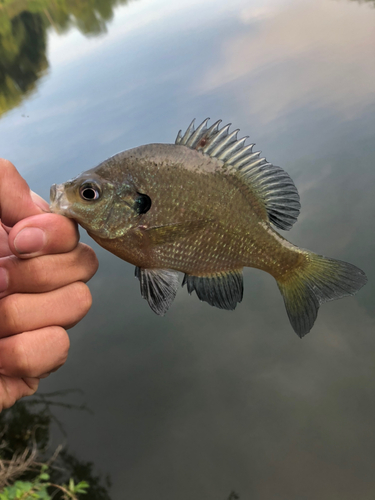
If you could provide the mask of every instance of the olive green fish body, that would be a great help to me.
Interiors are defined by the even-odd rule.
[[[111,164],[97,167],[94,171],[101,177],[107,169],[107,177],[114,182],[119,178],[121,186],[133,181],[139,192],[146,192],[152,201],[152,209],[142,216],[142,222],[121,236],[113,231],[111,239],[98,237],[88,229],[89,234],[101,245],[125,260],[139,267],[174,269],[185,273],[205,276],[246,266],[259,268],[277,276],[280,272],[280,263],[293,264],[297,257],[292,249],[298,250],[277,234],[269,225],[266,211],[248,186],[235,172],[229,173],[223,161],[204,157],[200,153],[185,146],[157,144],[152,144],[121,153],[110,159]],[[122,170],[122,165],[126,165],[126,176]]]
[[[283,296],[292,326],[301,338],[312,328],[320,303],[354,293],[367,281],[364,273],[350,264],[322,257],[294,246],[276,232],[271,225],[287,230],[291,228],[298,216],[300,207],[298,193],[292,180],[282,169],[271,164],[252,151],[252,145],[244,146],[245,139],[237,140],[237,130],[229,134],[229,126],[219,129],[220,120],[208,129],[206,119],[195,131],[193,122],[183,136],[179,133],[175,144],[152,144],[135,148],[118,154],[63,185],[51,187],[51,210],[76,219],[101,246],[136,266],[136,275],[140,280],[142,296],[147,299],[151,308],[159,314],[164,314],[174,299],[178,287],[177,271],[185,274],[184,280],[189,292],[195,291],[200,299],[220,308],[234,309],[241,300],[243,291],[242,267],[254,267],[270,273],[276,280]]]

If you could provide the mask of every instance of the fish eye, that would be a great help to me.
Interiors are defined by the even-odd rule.
[[[135,209],[138,214],[145,214],[151,207],[152,202],[149,196],[144,194],[138,193],[138,197],[135,201]]]
[[[100,198],[100,192],[99,187],[92,183],[84,183],[80,188],[80,197],[87,201],[94,201]]]

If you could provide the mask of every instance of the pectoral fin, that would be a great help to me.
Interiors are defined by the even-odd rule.
[[[178,273],[176,272],[162,269],[145,269],[137,267],[135,269],[135,275],[140,281],[141,296],[147,300],[150,307],[156,314],[163,316],[168,310],[176,295],[178,287]]]
[[[182,286],[186,285],[190,295],[195,290],[197,295],[200,300],[205,301],[211,305],[223,309],[230,310],[234,310],[238,303],[242,301],[243,293],[243,278],[241,269],[232,271],[219,273],[211,276],[199,277],[185,274]]]
[[[167,243],[172,243],[191,234],[195,233],[204,229],[211,221],[203,219],[204,220],[199,220],[187,221],[179,223],[154,227],[146,229],[145,232],[150,241],[151,245],[156,246],[161,245]]]

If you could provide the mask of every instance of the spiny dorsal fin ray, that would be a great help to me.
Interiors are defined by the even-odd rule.
[[[156,314],[162,316],[166,313],[173,301],[176,295],[178,287],[178,274],[176,271],[172,271],[161,269],[147,269],[136,267],[135,270],[135,275],[140,281],[141,296],[147,300],[150,307]]]
[[[242,149],[244,143],[248,137],[244,137],[243,139],[237,140],[233,142],[225,149],[221,153],[218,157],[220,159],[224,161],[228,158],[232,156],[241,148]],[[238,133],[238,130],[235,130],[236,134]]]
[[[260,158],[260,152],[252,152],[254,144],[244,145],[246,138],[237,139],[238,130],[229,133],[230,124],[219,129],[221,119],[214,123],[211,127],[207,128],[208,117],[195,130],[193,120],[183,136],[180,130],[174,144],[183,145],[201,151],[206,154],[224,161],[226,166],[239,173],[263,202],[270,221],[280,229],[289,230],[297,220],[300,209],[300,205],[298,192],[292,180],[284,170],[267,162],[265,158]]]
[[[207,129],[207,123],[209,119],[207,117],[207,119],[203,121],[201,125],[196,129],[194,133],[192,133],[186,145],[191,148],[194,148],[199,139],[200,135],[206,131]]]
[[[215,274],[215,275],[200,277],[185,274],[182,286],[187,285],[188,293],[190,294],[195,291],[199,299],[208,303],[212,306],[228,310],[234,310],[238,303],[242,301],[243,293],[243,278],[241,270],[234,270]]]

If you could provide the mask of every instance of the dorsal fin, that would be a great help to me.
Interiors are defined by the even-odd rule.
[[[180,130],[174,144],[183,145],[224,161],[225,165],[231,169],[237,171],[252,187],[264,203],[270,222],[280,229],[289,230],[297,220],[300,209],[299,195],[293,181],[284,170],[267,162],[265,158],[260,158],[260,152],[252,152],[254,144],[244,145],[247,137],[237,140],[238,129],[229,133],[230,124],[220,128],[221,119],[214,123],[211,127],[207,128],[208,117],[195,130],[194,126],[195,118],[190,125],[183,136]]]

